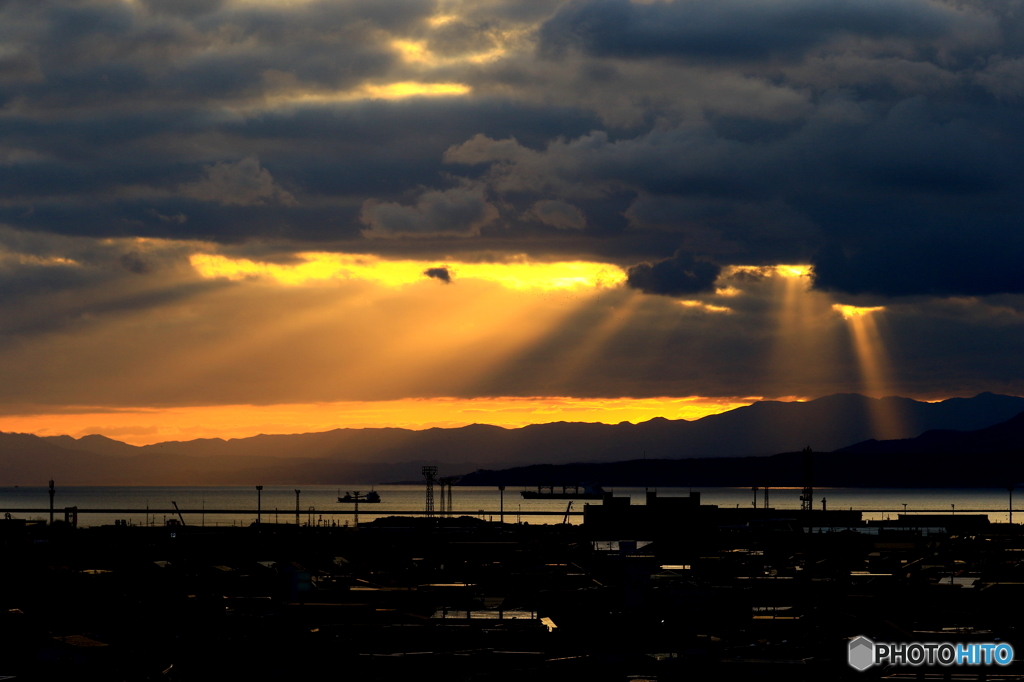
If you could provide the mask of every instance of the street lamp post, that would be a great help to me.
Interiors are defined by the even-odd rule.
[[[258,505],[257,522],[257,526],[261,525],[261,493],[263,489],[263,485],[257,485],[256,488],[258,496]]]
[[[500,497],[500,523],[502,524],[504,523],[503,514],[503,495],[505,488],[503,484],[498,486]]]
[[[1009,513],[1009,523],[1012,524],[1012,495],[1016,485],[1011,485],[1007,488],[1009,495],[1009,503],[1008,507]]]

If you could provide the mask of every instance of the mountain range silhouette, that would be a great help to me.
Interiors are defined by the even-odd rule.
[[[0,433],[0,485],[41,485],[52,476],[67,485],[149,485],[370,483],[419,479],[419,466],[436,463],[444,473],[465,474],[482,469],[593,464],[664,460],[686,467],[715,467],[714,459],[728,458],[716,467],[736,466],[735,458],[743,458],[745,478],[756,477],[770,455],[797,451],[809,446],[818,452],[835,451],[844,458],[885,457],[900,453],[957,452],[1012,452],[1023,424],[1012,419],[1024,411],[1024,398],[983,392],[971,398],[955,398],[932,404],[899,397],[875,399],[855,394],[838,394],[804,402],[765,401],[692,421],[657,418],[638,424],[550,423],[510,429],[486,425],[416,431],[405,429],[338,429],[326,432],[286,435],[263,435],[239,439],[203,439],[134,446],[99,435],[39,437],[27,434]],[[530,480],[526,485],[549,481]]]

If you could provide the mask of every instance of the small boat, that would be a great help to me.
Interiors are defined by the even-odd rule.
[[[585,484],[554,486],[550,485],[538,485],[536,491],[530,490],[525,490],[520,493],[524,499],[554,499],[558,500],[569,499],[603,499],[605,492],[601,486],[595,483],[583,483]]]

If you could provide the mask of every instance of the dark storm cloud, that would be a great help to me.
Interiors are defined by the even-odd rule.
[[[710,291],[714,289],[714,284],[721,271],[721,267],[713,263],[696,261],[690,254],[676,253],[673,257],[653,263],[641,263],[628,269],[627,286],[647,293],[674,296]]]
[[[413,0],[389,0],[382,2],[314,2],[282,7],[199,2],[177,3],[171,12],[168,3],[153,2],[133,7],[127,4],[94,2],[10,2],[0,9],[0,20],[5,22],[6,61],[38,63],[38,78],[23,79],[17,91],[0,91],[0,96],[23,96],[32,107],[67,111],[105,109],[116,102],[131,102],[134,109],[160,102],[177,107],[185,103],[225,102],[250,96],[257,96],[274,87],[274,77],[322,87],[344,87],[359,83],[363,78],[385,75],[397,59],[393,49],[379,40],[379,31],[402,30],[416,24],[432,9],[430,3]]]
[[[846,97],[824,99],[803,121],[783,132],[749,139],[717,129],[713,122],[683,125],[615,141],[599,131],[573,140],[554,141],[544,151],[528,150],[512,140],[475,138],[447,152],[449,162],[489,168],[483,177],[500,193],[532,192],[567,197],[632,189],[638,196],[625,213],[636,229],[675,231],[687,249],[726,263],[811,262],[816,265],[817,285],[825,289],[893,295],[1020,292],[1023,284],[1010,263],[1024,259],[1024,243],[1019,235],[1024,158],[1020,146],[1001,142],[1015,138],[1024,127],[1019,111],[985,97],[973,102],[942,102],[918,95],[884,106]]]
[[[573,110],[550,110],[493,101],[447,102],[423,101],[392,104],[370,102],[338,108],[308,108],[290,112],[269,112],[248,120],[204,121],[200,110],[163,111],[102,121],[60,121],[0,120],[11,143],[37,150],[36,155],[0,168],[0,219],[21,227],[100,236],[142,235],[231,241],[282,236],[317,242],[357,238],[366,225],[359,221],[363,202],[370,197],[408,202],[407,189],[424,184],[449,184],[441,158],[446,147],[464,140],[464,126],[539,142],[561,131],[583,132],[598,123],[594,117]],[[198,146],[200,140],[231,152],[211,159]],[[159,216],[187,216],[187,221],[162,221]],[[259,190],[260,178],[272,180]]]
[[[457,188],[441,192],[426,192],[418,198],[415,204],[408,206],[396,203],[382,203],[368,201],[363,209],[362,220],[369,228],[363,231],[364,236],[372,238],[388,238],[406,236],[433,236],[437,235],[472,236],[479,234],[480,229],[497,218],[498,212],[486,199],[481,192],[472,189]]]
[[[950,30],[961,17],[951,8],[924,0],[782,0],[778,2],[761,2],[754,0],[727,0],[712,3],[691,1],[635,3],[625,0],[575,0],[564,7],[542,27],[540,49],[553,57],[568,47],[577,47],[595,56],[634,58],[666,56],[716,60],[749,60],[780,56],[794,58],[811,47],[843,35],[853,35],[875,39],[889,37],[934,38]]]
[[[131,251],[120,256],[119,260],[122,266],[127,270],[136,274],[144,275],[152,271],[153,266],[149,260],[142,254],[135,251]]]
[[[886,239],[883,247],[866,248],[859,252],[849,253],[838,247],[825,247],[815,258],[816,280],[818,288],[855,294],[957,296],[983,296],[995,292],[1024,291],[1024,272],[1019,265],[1024,246],[1019,236],[1009,234],[1001,248],[994,244],[973,244],[960,240],[941,240],[925,237],[920,241],[911,242]]]
[[[599,258],[626,265],[668,259],[680,249],[701,263],[742,264],[813,262],[819,288],[850,294],[952,296],[1024,291],[1015,263],[1024,258],[1020,234],[1024,84],[1024,21],[1011,2],[944,2],[924,0],[748,0],[657,2],[533,0],[461,3],[455,15],[438,17],[435,3],[416,0],[281,3],[146,0],[140,3],[11,1],[0,4],[0,219],[20,229],[78,235],[208,240],[234,244],[263,239],[285,254],[317,242],[325,248],[398,254],[494,251]],[[358,88],[392,83],[463,83],[473,91],[463,96],[367,99]],[[399,46],[426,52],[407,59]]]
[[[586,217],[580,209],[572,204],[560,201],[548,201],[538,201],[534,206],[534,212],[540,221],[547,224],[560,229],[582,229],[586,224]]]
[[[143,0],[143,4],[154,14],[164,14],[189,18],[211,13],[219,9],[224,4],[224,0]]]
[[[436,267],[432,268],[428,268],[423,274],[428,277],[437,279],[446,283],[451,283],[452,279],[449,269],[445,267]]]

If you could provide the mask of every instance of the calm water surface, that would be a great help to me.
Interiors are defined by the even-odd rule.
[[[200,525],[248,525],[256,519],[257,493],[252,486],[192,487],[58,487],[54,503],[57,518],[63,518],[63,507],[102,508],[170,509],[174,500],[181,509],[196,510],[185,514],[186,523]],[[965,512],[988,510],[991,522],[1007,522],[1009,495],[1006,489],[923,489],[833,488],[815,490],[815,508],[820,509],[823,496],[829,510],[852,509],[866,511],[865,519],[882,519],[906,508],[908,513],[926,510]],[[301,523],[333,520],[342,525],[352,517],[321,514],[326,510],[352,509],[352,505],[337,503],[339,493],[371,490],[370,485],[300,486]],[[394,512],[424,509],[424,485],[379,485],[372,488],[381,494],[381,504],[360,504],[360,523]],[[504,495],[505,522],[515,522],[519,518],[530,523],[559,523],[562,516],[527,516],[530,511],[566,511],[567,500],[525,500],[518,494],[525,488],[508,486]],[[500,498],[496,487],[454,487],[452,497],[455,514],[497,518]],[[15,518],[43,518],[46,514],[17,512],[21,509],[46,508],[49,503],[46,487],[1,487],[0,508],[11,510]],[[686,496],[691,491],[701,493],[702,503],[730,507],[750,507],[754,493],[748,488],[660,488],[658,496]],[[295,486],[265,486],[262,492],[263,522],[295,523]],[[164,522],[168,515],[161,511],[154,514],[79,514],[79,525],[111,524],[115,518],[129,519],[135,524]],[[770,490],[770,507],[785,510],[799,509],[800,488]],[[632,504],[645,504],[644,488],[618,488],[613,491],[618,496],[630,495]],[[240,514],[202,514],[202,508],[250,510]],[[1024,511],[1014,499],[1015,521],[1024,522]],[[572,509],[579,512],[585,503],[600,504],[596,501],[576,500]],[[757,491],[758,506],[763,506],[763,491]],[[440,505],[435,487],[435,510]],[[582,516],[570,519],[580,524]]]

